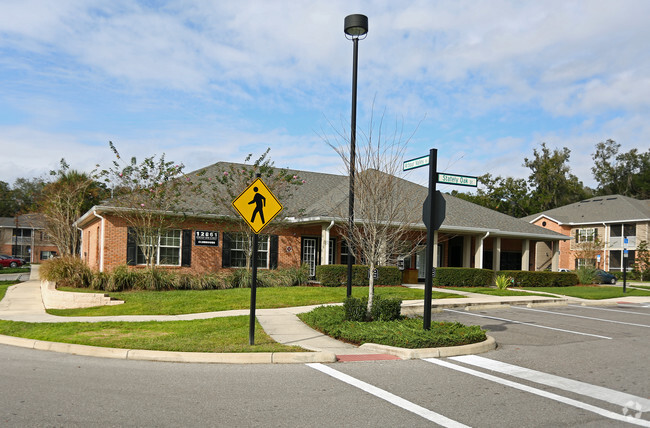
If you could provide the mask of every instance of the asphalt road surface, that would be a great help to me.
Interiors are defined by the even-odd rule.
[[[542,427],[573,426],[589,427],[650,426],[650,306],[621,305],[604,307],[527,308],[523,307],[475,312],[456,310],[433,314],[432,320],[452,320],[484,326],[499,343],[499,349],[481,355],[439,359],[318,364],[265,365],[224,365],[147,362],[90,358],[0,345],[0,426],[17,427],[172,426],[267,426],[271,427],[298,426],[405,426]]]

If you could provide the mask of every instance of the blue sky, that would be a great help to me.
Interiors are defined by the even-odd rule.
[[[352,43],[343,36],[343,17],[356,12],[369,16],[368,37],[359,43],[358,138],[367,130],[371,113],[385,114],[388,132],[402,124],[407,135],[417,129],[408,146],[407,159],[427,155],[429,148],[438,148],[439,171],[468,175],[528,176],[522,164],[543,141],[551,148],[569,147],[572,172],[587,185],[596,185],[590,171],[595,144],[610,138],[622,144],[622,151],[650,147],[650,57],[648,53],[650,1],[576,1],[259,1],[5,0],[0,5],[0,180],[12,183],[16,178],[46,175],[63,156],[74,169],[90,171],[96,164],[107,165],[112,160],[107,141],[113,141],[124,156],[141,157],[165,153],[168,159],[184,163],[187,172],[218,161],[243,161],[248,152],[258,156],[268,147],[277,166],[341,174],[345,169],[338,155],[324,142],[323,136],[348,135],[351,93]],[[426,184],[426,171],[418,169],[408,178]]]

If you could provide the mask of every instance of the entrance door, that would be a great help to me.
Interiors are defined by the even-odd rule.
[[[309,268],[309,274],[311,278],[315,277],[315,270],[318,263],[319,247],[319,240],[316,238],[302,238],[302,263],[307,264]]]

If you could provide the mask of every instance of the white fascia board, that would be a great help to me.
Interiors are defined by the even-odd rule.
[[[625,219],[613,220],[601,221],[579,222],[571,222],[565,223],[572,226],[595,225],[611,224],[630,223],[635,223],[650,222],[650,218],[643,219]]]
[[[544,218],[554,222],[559,225],[566,224],[561,221],[549,216],[545,214],[542,214],[537,217],[529,222],[530,223],[532,223],[542,218]]]

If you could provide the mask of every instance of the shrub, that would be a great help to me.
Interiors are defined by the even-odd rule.
[[[113,270],[110,274],[109,282],[108,280],[105,290],[119,292],[133,289],[135,284],[137,280],[137,272],[131,269],[126,265],[120,265]]]
[[[322,265],[316,267],[316,279],[322,286],[331,287],[337,287],[347,284],[347,265]],[[378,269],[378,277],[375,281],[375,285],[401,285],[401,272],[396,266],[381,266],[376,268]],[[369,282],[368,277],[368,271],[369,267],[366,265],[353,265],[352,278],[352,286],[368,286]]]
[[[508,288],[515,281],[510,277],[502,274],[497,276],[495,281],[497,289],[502,290],[504,290]]]
[[[401,308],[402,300],[398,298],[383,298],[376,294],[373,299],[373,303],[371,309],[371,319],[374,321],[391,321],[401,319]]]
[[[106,287],[110,279],[110,274],[103,272],[94,272],[92,276],[91,285],[90,283],[90,288],[94,290],[106,290]]]
[[[485,332],[478,325],[466,326],[456,322],[432,322],[430,330],[422,329],[422,319],[404,319],[392,321],[361,322],[345,321],[344,309],[339,306],[321,306],[310,312],[301,314],[298,317],[312,327],[335,338],[358,344],[369,342],[407,348],[422,348],[463,345],[482,341],[486,339]]]
[[[439,286],[475,287],[483,287],[492,285],[493,277],[493,271],[487,269],[467,268],[441,267],[436,269],[434,280],[434,285]]]
[[[362,322],[367,320],[367,309],[368,299],[364,297],[364,298],[347,297],[344,301],[343,307],[344,309],[344,319],[347,321],[353,321]]]
[[[578,284],[578,277],[575,273],[569,272],[532,271],[502,271],[499,273],[512,277],[514,280],[514,285],[518,287],[557,287],[572,286]]]
[[[93,276],[91,269],[82,261],[78,258],[70,256],[63,256],[58,258],[49,259],[42,264],[40,270],[40,275],[43,279],[54,282],[61,286],[66,286],[79,288],[88,287],[92,284]]]
[[[583,267],[576,270],[576,274],[578,278],[579,284],[593,284],[596,280],[596,273],[595,269]]]

